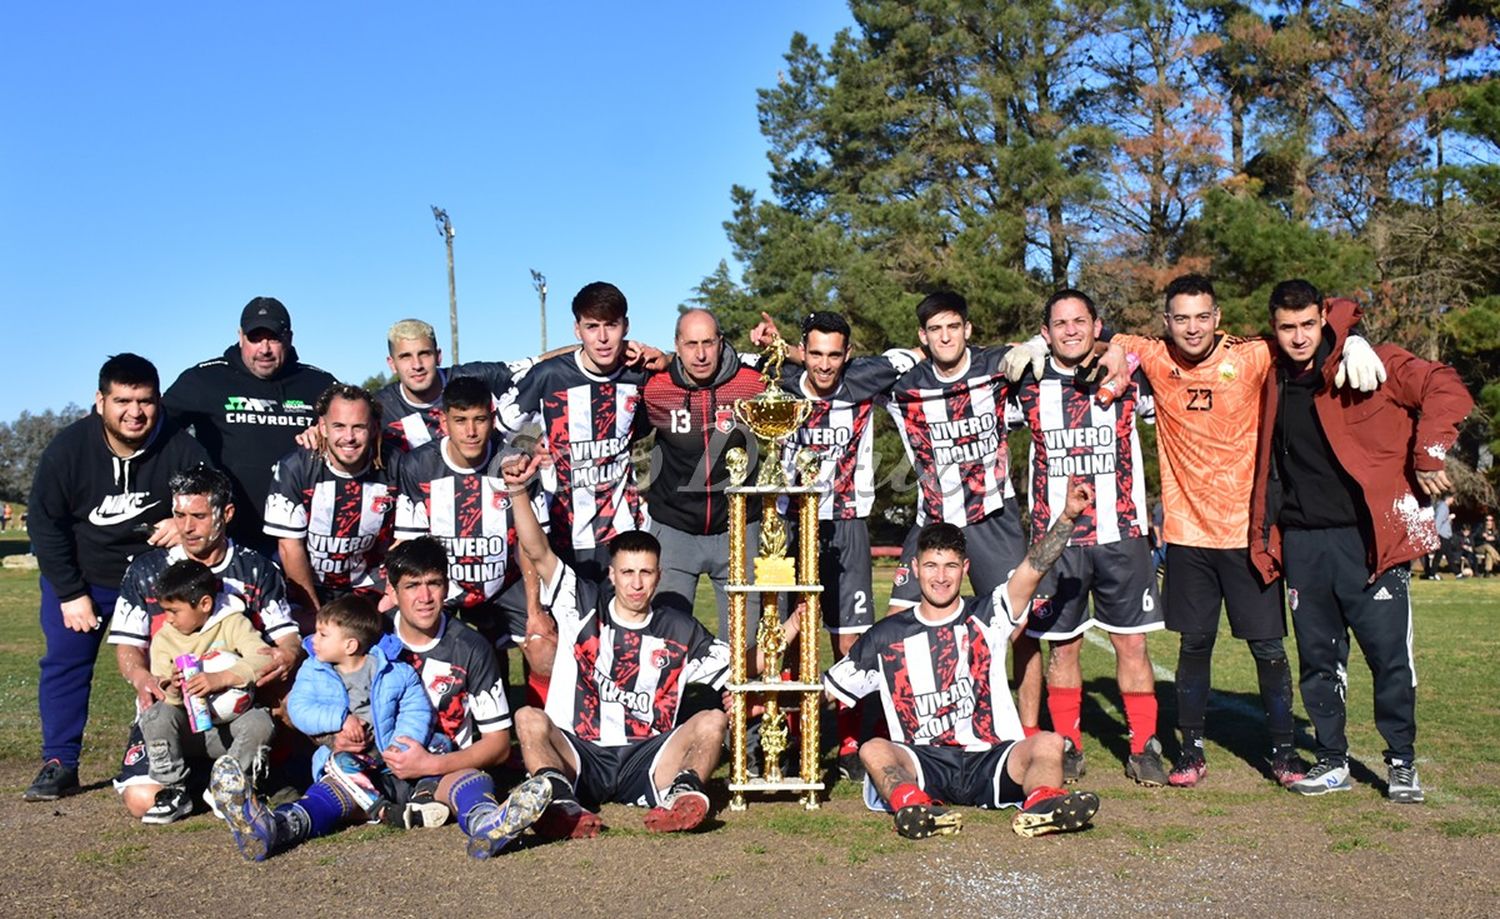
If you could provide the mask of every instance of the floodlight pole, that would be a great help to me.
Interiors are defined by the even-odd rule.
[[[534,288],[538,291],[540,306],[541,334],[540,338],[541,348],[540,353],[546,353],[548,349],[547,342],[546,300],[547,296],[547,284],[545,275],[534,269],[530,270]]]
[[[434,205],[430,207],[440,235],[444,240],[446,249],[450,311],[450,322],[452,349],[449,359],[450,366],[459,364],[459,334],[454,265],[453,244],[455,233],[447,211]]]

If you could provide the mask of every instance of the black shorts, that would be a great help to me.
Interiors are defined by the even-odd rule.
[[[1221,603],[1227,613],[1233,637],[1244,640],[1283,638],[1287,633],[1282,601],[1282,586],[1280,578],[1267,587],[1252,567],[1247,549],[1217,549],[1168,545],[1164,587],[1166,628],[1179,633],[1217,633]]]
[[[574,570],[580,580],[589,581],[605,581],[608,577],[610,562],[610,553],[607,545],[597,545],[591,548],[576,548],[570,544],[561,544],[553,541],[552,546],[557,557]]]
[[[471,607],[450,607],[448,612],[471,626],[497,649],[521,645],[526,635],[527,613],[524,579],[518,578],[493,598]]]
[[[935,800],[942,803],[993,809],[1019,805],[1026,799],[1023,787],[1007,773],[1006,763],[1014,741],[1005,741],[988,750],[971,752],[955,746],[893,744],[912,762],[919,787]],[[871,779],[867,776],[865,782],[866,805],[875,810],[890,810],[879,799]]]
[[[823,624],[831,634],[859,634],[868,630],[874,623],[872,578],[873,572],[868,525],[864,518],[833,520],[820,520],[819,525],[819,582],[824,589],[820,597]],[[787,521],[788,537],[792,547],[797,545],[798,522],[794,518]]]
[[[575,787],[580,804],[592,810],[605,803],[620,803],[638,806],[655,806],[660,804],[660,795],[652,777],[660,753],[677,728],[638,743],[616,746],[604,746],[588,741],[581,740],[569,733],[563,732],[574,752],[574,764],[578,776]]]
[[[1025,630],[1028,636],[1055,641],[1071,639],[1094,627],[1114,633],[1140,633],[1164,628],[1164,614],[1157,590],[1150,549],[1144,536],[1103,545],[1068,546],[1042,581]],[[1090,594],[1093,601],[1090,615]]]
[[[969,564],[968,576],[975,596],[984,597],[1006,582],[1025,554],[1026,544],[1021,531],[1019,506],[1014,498],[1007,498],[1003,508],[980,521],[963,527]],[[899,609],[916,606],[922,597],[915,578],[916,548],[921,528],[913,524],[903,544],[901,558],[894,576],[889,606]]]

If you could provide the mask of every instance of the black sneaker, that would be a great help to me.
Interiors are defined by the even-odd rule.
[[[1085,775],[1087,767],[1084,753],[1074,743],[1070,738],[1064,736],[1063,769],[1064,784],[1070,784],[1075,783]]]
[[[68,767],[63,765],[60,760],[54,758],[46,761],[31,785],[23,792],[23,799],[30,802],[39,802],[56,800],[77,790],[79,786],[77,767]]]
[[[857,751],[840,755],[837,764],[839,779],[856,783],[862,783],[867,774]]]
[[[162,788],[157,792],[153,805],[142,815],[141,823],[151,825],[167,825],[192,814],[192,798],[185,787],[178,785],[170,785]]]
[[[962,826],[962,818],[959,812],[949,811],[940,804],[912,804],[898,810],[895,815],[895,827],[899,835],[909,839],[922,839],[937,835],[950,835],[960,833]]]

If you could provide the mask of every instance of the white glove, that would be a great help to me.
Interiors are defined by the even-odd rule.
[[[1335,386],[1342,388],[1347,380],[1350,387],[1362,392],[1371,392],[1377,389],[1387,376],[1386,370],[1379,358],[1365,339],[1356,335],[1349,335],[1344,344],[1342,358],[1334,379]]]
[[[1049,349],[1044,339],[1038,335],[1025,342],[1011,347],[1002,360],[1002,369],[1007,380],[1014,382],[1023,378],[1029,368],[1034,378],[1040,380],[1045,370]]]

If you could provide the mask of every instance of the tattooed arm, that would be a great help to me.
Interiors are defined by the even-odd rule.
[[[1041,539],[1032,546],[1006,585],[1011,609],[1019,619],[1011,636],[1019,633],[1025,622],[1032,598],[1043,577],[1062,554],[1073,532],[1075,518],[1093,503],[1094,493],[1091,485],[1075,480],[1070,486],[1065,508]]]

